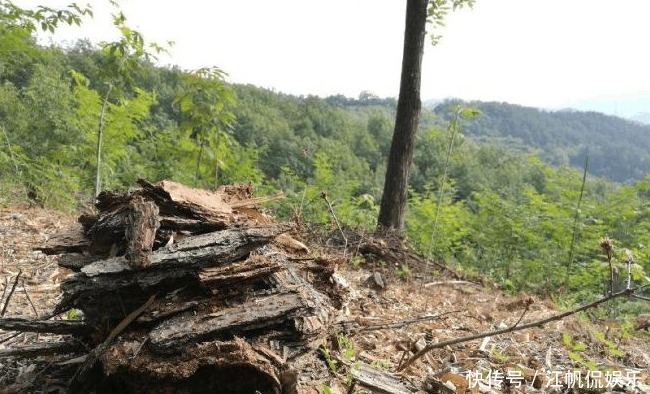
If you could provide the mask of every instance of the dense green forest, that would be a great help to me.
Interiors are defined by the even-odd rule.
[[[393,130],[396,101],[364,92],[357,97],[297,97],[253,86],[225,83],[223,71],[214,68],[191,71],[156,66],[153,57],[158,47],[149,47],[143,37],[128,28],[124,17],[116,15],[115,25],[122,33],[121,40],[99,47],[83,41],[69,48],[38,46],[34,38],[35,26],[26,25],[4,11],[0,16],[0,51],[12,55],[0,57],[0,205],[28,198],[35,204],[65,209],[92,199],[96,189],[129,188],[139,176],[150,180],[171,179],[200,187],[210,187],[233,182],[254,182],[260,195],[281,189],[287,197],[272,207],[276,215],[332,228],[332,216],[320,195],[325,191],[341,223],[371,231],[375,226],[387,155]],[[598,245],[605,236],[615,240],[615,266],[623,279],[629,267],[636,281],[648,281],[643,270],[649,268],[647,246],[650,242],[650,177],[646,177],[649,128],[596,113],[551,112],[505,104],[446,102],[433,111],[423,111],[412,174],[406,237],[422,254],[491,276],[508,289],[558,295],[570,301],[594,296],[606,290],[609,267]],[[590,174],[583,185],[582,165],[588,153]],[[408,276],[410,267],[387,267]]]

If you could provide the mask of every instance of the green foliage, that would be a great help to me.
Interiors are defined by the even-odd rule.
[[[180,125],[180,131],[188,138],[194,141],[197,146],[196,161],[193,184],[207,186],[204,181],[206,171],[210,173],[211,184],[216,187],[219,183],[220,173],[227,165],[222,153],[226,151],[234,142],[227,131],[234,119],[229,107],[234,104],[234,97],[230,89],[226,87],[223,81],[223,72],[216,68],[205,68],[184,74],[183,84],[177,95],[175,103],[179,110],[182,118]]]
[[[362,177],[363,168],[346,167],[344,160],[337,151],[333,151],[333,156],[341,159],[335,161],[329,154],[322,152],[316,153],[313,158],[313,177],[303,181],[296,172],[287,167],[283,168],[283,173],[279,180],[279,186],[287,193],[287,198],[282,202],[283,206],[278,208],[281,214],[297,216],[305,221],[316,224],[333,224],[333,219],[322,196],[324,192],[332,204],[333,209],[339,220],[345,225],[371,228],[374,224],[378,208],[374,197],[368,194],[358,194],[360,184],[358,180]],[[357,177],[348,174],[351,173],[357,173]]]
[[[407,266],[407,265],[403,264],[396,268],[396,273],[399,278],[404,280],[410,277],[412,273],[411,269]]]
[[[332,356],[329,350],[326,346],[322,345],[319,349],[324,358],[330,372],[334,374],[337,374],[338,363]]]
[[[111,152],[105,152],[104,141],[110,139],[108,146],[125,148],[119,145],[120,139],[114,140],[116,133],[111,134],[108,130],[109,125],[125,127],[124,138],[135,138],[137,131],[133,126],[135,121],[141,121],[144,117],[144,111],[148,111],[154,100],[152,95],[145,94],[144,90],[137,87],[133,87],[133,94],[136,99],[130,101],[124,90],[119,89],[121,85],[128,87],[133,85],[133,75],[141,66],[143,62],[150,60],[154,55],[145,47],[145,41],[142,35],[128,26],[124,15],[121,11],[113,14],[113,24],[119,30],[121,35],[118,41],[107,43],[103,43],[101,52],[104,63],[100,75],[107,87],[104,96],[98,122],[95,161],[96,174],[95,181],[95,195],[99,194],[102,185],[111,186],[102,182],[104,171],[104,155],[109,156]],[[159,51],[160,47],[154,44],[149,46],[155,51]],[[111,94],[115,92],[115,99],[111,102]],[[111,2],[117,8],[117,2]],[[107,170],[111,170],[109,161]]]
[[[76,155],[75,164],[82,168],[97,168],[97,160],[92,159],[95,155],[99,135],[96,131],[98,119],[103,110],[103,122],[102,137],[104,141],[102,153],[103,165],[100,169],[101,184],[108,188],[115,188],[130,184],[139,176],[144,176],[138,171],[137,152],[137,145],[145,138],[139,125],[149,114],[150,108],[155,101],[155,97],[152,93],[136,88],[131,99],[122,98],[116,102],[107,103],[102,111],[103,101],[98,92],[89,87],[88,80],[78,73],[72,72],[75,85],[73,90],[76,109],[74,125],[78,130],[84,132],[83,137],[84,144],[73,147],[80,155]],[[85,179],[85,184],[92,183],[91,173],[87,172]]]
[[[15,5],[10,1],[0,1],[0,22],[3,26],[10,27],[19,27],[31,33],[38,29],[39,27],[43,30],[53,32],[61,24],[76,25],[80,25],[84,16],[92,16],[92,9],[89,7],[82,7],[73,2],[64,9],[56,9],[45,6],[39,6],[34,10],[25,9]]]
[[[431,41],[433,45],[437,45],[442,37],[442,36],[436,33],[436,29],[444,27],[444,21],[450,11],[466,7],[472,7],[476,0],[430,0],[429,4],[427,21],[432,26],[433,32],[431,32]]]
[[[504,364],[510,361],[510,357],[502,352],[502,351],[493,346],[490,351],[489,355],[490,359],[495,361],[500,364]]]
[[[618,358],[622,358],[626,356],[625,352],[619,349],[618,345],[606,337],[605,333],[601,331],[597,330],[592,330],[591,332],[592,336],[598,344],[604,347],[604,350],[606,354],[612,357]]]
[[[441,259],[453,259],[458,255],[462,254],[465,247],[463,240],[468,235],[469,218],[469,212],[462,201],[454,201],[452,196],[454,187],[452,182],[447,182],[445,189],[450,191],[444,194],[441,201],[438,193],[428,188],[422,193],[412,191],[410,197],[405,230],[408,237],[423,252]]]
[[[49,206],[72,207],[78,199],[92,195],[98,166],[103,188],[131,187],[137,176],[155,180],[166,178],[203,187],[242,181],[255,182],[263,193],[282,189],[287,197],[273,204],[274,213],[283,218],[297,218],[335,231],[334,214],[342,225],[374,230],[389,147],[391,142],[396,103],[364,91],[357,99],[342,97],[296,97],[246,85],[228,84],[220,68],[207,68],[191,72],[154,66],[151,61],[161,48],[149,43],[126,23],[124,15],[116,11],[113,22],[121,34],[119,40],[96,47],[84,41],[68,49],[38,47],[33,35],[42,20],[51,27],[76,21],[64,12],[56,24],[49,10],[22,12],[0,1],[0,52],[16,54],[0,58],[0,205],[19,199]],[[405,235],[421,253],[494,277],[506,290],[551,293],[567,303],[592,298],[606,290],[610,267],[598,248],[598,239],[607,236],[614,240],[613,264],[617,289],[626,285],[628,270],[635,284],[648,283],[648,246],[650,242],[650,176],[646,176],[647,129],[593,113],[548,112],[495,103],[470,103],[482,113],[447,103],[432,111],[423,110],[410,183]],[[434,1],[431,19],[440,20],[456,5],[471,2]],[[582,189],[582,173],[567,165],[581,163],[589,149],[590,173]],[[629,302],[603,314],[637,313],[645,307]],[[624,186],[593,177],[595,173],[621,180],[638,179]],[[410,267],[395,267],[398,275],[411,276]],[[100,129],[103,139],[99,165],[97,151]],[[86,15],[85,9],[67,8],[80,17]],[[323,196],[332,204],[332,215]]]
[[[353,343],[351,339],[340,333],[336,333],[336,339],[339,351],[339,352],[344,359],[348,361],[354,361],[355,359],[356,351]]]
[[[80,314],[80,310],[72,308],[65,314],[67,320],[74,320],[78,318]]]
[[[585,351],[587,350],[587,346],[585,343],[578,341],[574,341],[570,334],[566,333],[562,333],[561,339],[563,344],[567,349],[567,354],[570,360],[571,360],[575,363],[577,367],[586,369],[587,370],[597,370],[597,367],[594,361],[590,358],[586,358]]]
[[[331,387],[325,384],[322,384],[321,387],[321,392],[324,394],[334,394],[335,392]]]

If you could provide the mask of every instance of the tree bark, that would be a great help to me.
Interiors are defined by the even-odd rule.
[[[407,4],[401,80],[394,133],[388,160],[383,194],[378,221],[378,231],[395,230],[403,230],[407,199],[407,186],[413,157],[415,137],[421,109],[420,91],[421,79],[421,70],[426,29],[428,0],[408,0]]]
[[[156,232],[161,225],[158,218],[159,210],[156,204],[151,201],[146,201],[141,197],[136,197],[130,203],[127,210],[125,235],[126,243],[126,252],[125,256],[128,263],[132,268],[144,268],[150,264],[150,256],[153,249],[156,236]]]

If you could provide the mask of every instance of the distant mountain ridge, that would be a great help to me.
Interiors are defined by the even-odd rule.
[[[619,182],[630,182],[644,177],[650,170],[650,125],[592,111],[587,112],[572,110],[551,111],[505,103],[492,102],[449,100],[435,107],[434,112],[446,119],[451,119],[451,105],[459,104],[480,109],[483,115],[466,122],[463,128],[465,134],[479,141],[498,143],[507,139],[510,145],[515,141],[521,149],[534,151],[546,161],[556,165],[567,164],[581,168],[589,155],[588,173]]]
[[[650,112],[645,112],[647,113],[640,113],[630,118],[632,120],[641,123],[645,124],[650,125]]]
[[[635,118],[641,115],[650,113],[650,91],[640,91],[640,92],[612,95],[608,95],[569,101],[562,106],[567,107],[582,111],[595,111],[610,115],[616,116],[628,119],[637,120]]]

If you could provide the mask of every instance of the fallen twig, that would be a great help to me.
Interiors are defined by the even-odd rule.
[[[11,298],[17,286],[19,279],[22,274],[22,269],[19,269],[19,271],[16,277],[13,285],[8,295],[1,312],[0,313],[0,317],[4,316],[8,307]]]
[[[525,302],[525,308],[521,315],[517,321],[517,322],[512,325],[512,328],[515,328],[521,321],[525,315],[528,311],[533,302],[534,301],[530,298],[528,298]]]
[[[17,332],[13,334],[12,334],[7,337],[0,340],[0,344],[7,342],[12,339],[17,337],[18,336],[25,333],[21,332]]]
[[[6,291],[8,287],[8,278],[6,275],[4,278],[4,283],[2,295],[0,297],[0,303],[3,300],[6,293]]]
[[[347,333],[358,332],[364,332],[385,329],[401,328],[409,325],[419,323],[419,322],[436,320],[444,316],[454,313],[463,312],[459,310],[455,310],[435,315],[427,315],[415,317],[387,323],[355,327],[346,329]],[[351,323],[349,322],[345,322],[344,325]]]
[[[29,295],[29,294],[26,288],[24,280],[22,282],[22,288],[28,301],[30,304],[34,312],[37,319],[39,318],[39,315],[37,310]]]
[[[447,285],[468,284],[474,284],[473,282],[462,280],[453,280],[449,281],[440,281],[430,282],[423,285],[423,287],[428,287],[440,285]]]
[[[13,348],[0,349],[0,358],[9,357],[31,357],[48,355],[69,353],[77,351],[84,351],[83,347],[77,344],[69,342],[59,342],[55,343],[47,343],[36,345],[32,345]]]
[[[348,240],[336,215],[332,206],[327,196],[327,192],[323,192],[322,191],[321,196],[324,200],[325,201],[329,211],[333,218],[344,241],[343,256],[344,257],[346,257],[348,242]]]
[[[636,288],[626,289],[616,293],[608,295],[602,298],[578,308],[543,319],[535,321],[518,326],[517,323],[511,327],[458,338],[430,344],[423,348],[405,362],[397,367],[397,371],[401,371],[433,349],[442,348],[447,346],[501,334],[518,331],[534,327],[538,327],[550,322],[561,320],[566,317],[591,308],[595,307],[612,299],[627,296],[631,296],[637,291],[649,285],[644,285]]]

